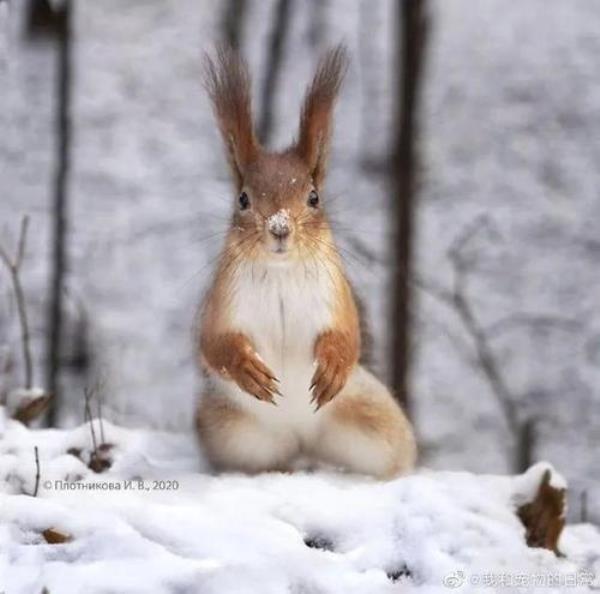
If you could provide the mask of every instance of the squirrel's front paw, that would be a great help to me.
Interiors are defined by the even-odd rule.
[[[229,374],[241,389],[260,400],[276,404],[274,400],[274,394],[281,395],[277,387],[278,380],[273,373],[253,350],[249,349],[242,354],[228,370]]]
[[[351,366],[338,353],[328,350],[318,356],[317,363],[317,368],[313,376],[310,388],[313,394],[311,403],[316,402],[315,413],[323,406],[329,402],[339,393],[346,383],[350,372]]]

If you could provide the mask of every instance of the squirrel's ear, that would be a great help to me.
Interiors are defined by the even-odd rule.
[[[254,133],[252,118],[251,99],[251,85],[250,78],[246,64],[240,56],[233,50],[224,46],[219,46],[216,51],[215,58],[205,55],[204,84],[212,103],[220,131],[226,146],[228,160],[238,188],[241,189],[244,171],[248,164],[256,158],[259,150],[259,145]]]
[[[310,168],[315,184],[319,187],[324,179],[328,157],[330,141],[333,124],[333,110],[336,98],[348,66],[348,57],[346,47],[340,44],[326,53],[320,61],[313,80],[306,93],[301,113],[299,137],[294,149]]]

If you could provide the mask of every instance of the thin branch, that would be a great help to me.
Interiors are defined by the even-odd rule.
[[[490,218],[489,215],[484,213],[475,217],[452,242],[447,251],[447,255],[451,260],[465,262],[464,251],[471,241],[485,233],[490,240],[499,240],[501,235],[494,223]]]
[[[25,297],[20,277],[21,267],[24,257],[26,248],[27,232],[29,220],[29,216],[23,216],[21,223],[20,232],[18,240],[16,253],[14,259],[9,256],[8,252],[4,246],[0,244],[0,257],[8,270],[11,280],[17,306],[18,316],[21,332],[21,342],[24,365],[24,388],[31,389],[33,382],[33,371],[32,358],[30,346],[30,332],[26,306]]]
[[[531,418],[521,421],[515,399],[505,380],[490,344],[490,338],[474,313],[466,294],[466,272],[464,266],[454,259],[453,264],[455,272],[454,289],[450,291],[431,283],[425,282],[419,279],[415,281],[415,285],[427,292],[454,311],[459,317],[462,323],[474,342],[477,361],[496,399],[502,410],[507,425],[513,437],[513,464],[516,471],[521,471],[530,466],[532,455],[535,423]]]
[[[31,389],[33,385],[33,369],[31,352],[30,347],[30,333],[26,309],[24,292],[20,280],[18,273],[16,273],[13,279],[14,289],[18,310],[21,329],[21,336],[22,350],[24,362],[24,384],[26,389]]]
[[[454,307],[454,300],[453,293],[436,283],[421,277],[415,272],[412,276],[412,282],[416,287],[429,294],[449,307]]]
[[[35,484],[33,495],[33,497],[37,497],[39,488],[41,474],[40,471],[40,467],[38,447],[35,445],[34,449],[36,469]]]
[[[99,423],[101,444],[106,443],[104,430],[102,410],[102,400],[97,393],[96,401],[97,399],[97,416]]]
[[[504,413],[505,418],[512,433],[516,436],[519,432],[520,426],[517,410],[511,392],[506,383],[497,363],[485,332],[477,318],[466,295],[466,269],[457,258],[452,258],[454,269],[454,280],[453,303],[464,325],[471,335],[474,341],[479,362],[482,369]]]
[[[93,447],[93,454],[97,456],[97,442],[93,420],[91,412],[91,407],[90,402],[94,394],[93,388],[86,387],[84,390],[85,401],[84,418],[84,422],[85,420],[89,421]]]
[[[89,418],[93,449],[90,455],[88,467],[97,473],[102,472],[111,466],[112,460],[107,456],[107,452],[113,447],[105,442],[104,426],[103,426],[101,406],[99,395],[100,384],[98,383],[91,387],[84,388],[85,400],[85,416],[87,420]],[[98,413],[98,417],[100,429],[101,444],[98,443],[91,413],[91,398],[97,397]]]
[[[501,371],[489,341],[489,337],[484,326],[480,323],[467,296],[467,285],[469,268],[472,263],[465,256],[465,250],[470,242],[484,230],[492,239],[500,236],[492,221],[485,215],[481,215],[464,228],[452,243],[447,251],[447,256],[452,266],[453,272],[453,286],[450,290],[417,277],[413,279],[416,285],[423,289],[455,311],[474,342],[477,359],[482,370],[499,404],[503,411],[506,423],[517,441],[523,428],[520,421],[514,397]]]
[[[568,333],[580,331],[584,325],[581,321],[575,318],[570,318],[552,314],[535,314],[523,312],[509,315],[498,320],[486,328],[486,333],[490,339],[516,328],[525,327],[529,327],[535,330],[547,331],[551,329]]]
[[[21,221],[21,226],[19,238],[17,254],[15,260],[15,266],[18,270],[21,265],[24,258],[26,247],[26,242],[27,234],[29,223],[29,218],[26,214]]]
[[[13,263],[11,259],[2,244],[0,244],[0,257],[9,271],[12,271],[13,265]]]

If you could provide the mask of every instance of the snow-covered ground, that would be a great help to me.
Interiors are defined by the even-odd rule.
[[[600,576],[600,532],[590,525],[567,526],[560,543],[563,559],[546,550],[528,548],[514,508],[535,493],[546,464],[538,464],[522,476],[478,476],[468,473],[427,471],[386,483],[323,471],[314,473],[214,476],[208,472],[192,435],[124,429],[105,422],[105,441],[112,444],[113,467],[98,475],[87,468],[92,443],[89,424],[70,430],[31,430],[12,420],[0,427],[0,547],[0,592],[36,594],[47,588],[50,593],[136,592],[243,593],[351,593],[479,591],[517,591],[516,585],[529,585],[528,591],[590,591],[595,574]],[[70,538],[64,544],[48,544],[41,533],[50,527]],[[34,446],[38,446],[41,476],[38,497],[32,497],[35,486]],[[95,422],[95,434],[100,440],[100,426]]]
[[[481,226],[466,247],[473,259],[467,294],[522,414],[535,420],[534,456],[550,460],[568,477],[572,498],[570,517],[579,518],[584,494],[591,519],[600,521],[600,468],[597,451],[600,438],[600,326],[598,258],[600,162],[599,1],[434,0],[422,108],[422,198],[418,221],[417,269],[423,277],[447,289],[453,284],[447,249],[474,222]],[[187,430],[196,392],[191,331],[198,301],[207,285],[233,200],[218,135],[201,84],[201,54],[218,36],[222,2],[147,0],[132,4],[110,1],[73,3],[73,139],[70,187],[65,367],[61,427],[81,422],[81,387],[100,377],[105,383],[105,415],[123,425]],[[283,146],[295,132],[302,92],[321,47],[344,38],[354,58],[338,108],[327,199],[351,278],[364,299],[375,340],[374,363],[383,376],[389,359],[387,302],[394,244],[389,223],[389,188],[377,168],[363,168],[364,160],[382,168],[391,135],[395,84],[395,0],[295,2],[276,101],[273,146]],[[31,214],[31,230],[24,270],[38,382],[42,381],[45,353],[51,195],[54,160],[55,43],[28,40],[23,31],[28,2],[0,3],[0,239],[13,247],[19,214]],[[495,398],[476,360],[472,337],[453,311],[426,292],[418,292],[413,391],[414,414],[423,458],[432,468],[500,472],[508,468],[508,435]],[[275,1],[248,2],[242,47],[255,75],[254,92],[259,106]],[[172,475],[174,460],[194,466],[193,439],[120,432],[118,458],[110,476],[137,451],[162,451],[169,464],[161,477]],[[13,369],[0,380],[0,392],[20,381],[18,329],[7,275],[0,273],[0,367]],[[39,441],[44,475],[56,464],[86,470],[73,456],[56,456]],[[217,488],[215,479],[197,475],[185,492],[197,493],[198,510],[206,510],[205,493]],[[25,447],[18,475],[31,479],[32,453]],[[41,493],[38,503],[86,496],[79,493]],[[312,476],[310,491],[343,488]],[[159,472],[140,455],[134,472]],[[303,477],[267,477],[259,481],[295,484]],[[316,42],[312,33],[321,20],[321,40]],[[347,552],[337,550],[332,559],[346,559]],[[254,481],[245,481],[252,494],[259,488]],[[107,503],[113,495],[97,495]]]

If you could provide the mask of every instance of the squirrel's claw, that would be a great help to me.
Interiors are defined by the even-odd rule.
[[[345,384],[346,380],[346,374],[342,368],[338,366],[319,366],[313,378],[310,389],[312,392],[311,404],[316,403],[315,413],[321,409],[326,404],[332,400],[341,390]]]
[[[240,362],[235,372],[231,374],[240,388],[257,399],[263,401],[276,405],[274,395],[282,395],[277,385],[278,380],[272,372],[255,353],[251,353]]]

